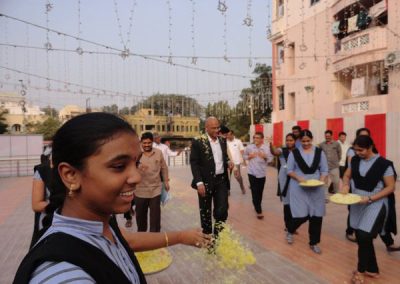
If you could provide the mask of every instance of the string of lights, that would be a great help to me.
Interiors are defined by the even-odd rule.
[[[255,76],[251,76],[244,74],[236,74],[225,72],[221,72],[188,65],[177,63],[171,63],[162,59],[136,53],[129,52],[129,55],[143,58],[143,59],[155,61],[160,63],[169,64],[176,67],[185,68],[197,71],[210,73],[213,74],[225,76],[229,76],[243,78],[255,78]],[[111,51],[117,51],[120,55],[123,50],[114,47],[99,43],[79,37],[75,36],[59,31],[49,28],[44,27],[37,24],[0,13],[0,17],[5,17],[9,19],[27,24],[36,27],[36,28],[45,30],[58,35],[67,37],[72,38],[76,40],[79,40],[86,43],[104,48]],[[53,46],[49,49],[53,50]],[[87,53],[84,50],[83,53]],[[168,59],[170,58],[168,55]]]

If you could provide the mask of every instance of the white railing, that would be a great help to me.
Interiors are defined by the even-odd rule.
[[[14,177],[29,176],[33,175],[33,167],[38,164],[40,163],[40,159],[37,157],[16,157],[12,158],[0,158],[0,178],[5,177]]]
[[[189,150],[185,150],[180,153],[180,155],[173,157],[168,157],[168,161],[167,163],[169,167],[185,166],[190,164],[189,160],[190,156],[190,152]]]

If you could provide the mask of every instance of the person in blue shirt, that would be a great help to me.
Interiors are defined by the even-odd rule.
[[[264,136],[262,132],[256,132],[253,137],[254,143],[247,146],[244,151],[243,158],[248,161],[248,175],[252,196],[252,200],[258,219],[263,219],[264,217],[261,204],[262,202],[263,194],[266,178],[266,173],[268,162],[272,159],[272,155],[269,148],[263,142]]]

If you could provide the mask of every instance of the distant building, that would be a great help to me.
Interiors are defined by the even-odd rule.
[[[25,131],[24,126],[28,123],[33,123],[43,121],[45,118],[45,114],[40,110],[39,106],[32,105],[26,102],[24,97],[18,94],[14,93],[0,93],[0,107],[8,111],[6,115],[5,114],[6,122],[8,125],[8,131],[12,134],[22,133]]]
[[[62,122],[64,122],[72,118],[81,114],[86,113],[86,109],[83,108],[76,105],[65,105],[59,112],[59,120]]]
[[[125,117],[130,124],[134,127],[137,132],[139,136],[144,132],[148,131],[153,132],[158,132],[161,136],[165,137],[182,138],[192,138],[198,135],[199,131],[200,119],[196,117],[183,117],[180,115],[175,115],[161,116],[155,115],[153,109],[141,109],[133,115],[126,115]]]

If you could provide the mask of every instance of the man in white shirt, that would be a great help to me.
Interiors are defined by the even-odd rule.
[[[339,135],[339,139],[338,141],[341,148],[341,158],[339,162],[340,179],[341,177],[342,179],[345,171],[345,167],[347,156],[348,149],[350,148],[350,143],[349,145],[346,141],[347,135],[345,132],[340,132]]]
[[[169,166],[169,157],[173,157],[178,156],[181,152],[182,151],[178,151],[176,152],[171,150],[166,144],[162,144],[161,141],[161,136],[157,133],[153,133],[154,141],[154,142],[152,147],[158,149],[162,152],[165,161]]]
[[[223,126],[222,128],[221,126],[221,135],[222,135],[227,139],[228,155],[230,159],[234,165],[233,171],[234,175],[240,186],[242,194],[246,194],[246,190],[243,183],[243,179],[241,175],[241,163],[242,165],[244,161],[243,159],[244,147],[240,139],[238,139],[234,136],[234,132],[228,128]]]

